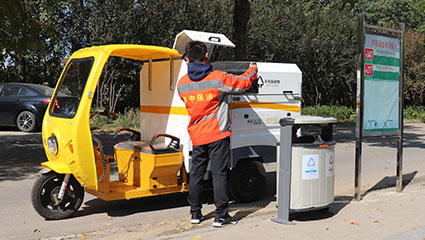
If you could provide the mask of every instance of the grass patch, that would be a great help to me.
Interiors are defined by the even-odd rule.
[[[412,107],[414,106],[409,106],[405,108],[403,112],[404,120],[417,121],[425,122],[425,106],[418,106]]]
[[[126,108],[123,113],[118,113],[118,118],[114,119],[110,117],[97,114],[91,120],[91,128],[94,130],[115,130],[118,128],[127,128],[136,129],[136,130],[140,128],[140,120],[139,115],[140,112],[138,108]]]
[[[307,106],[302,108],[302,115],[323,116],[328,116],[336,118],[338,121],[338,123],[355,123],[356,119],[356,113],[354,108],[350,108],[345,106]],[[425,106],[407,106],[403,112],[404,120],[413,121],[418,121],[425,122]]]
[[[338,121],[338,123],[354,123],[356,120],[356,116],[355,109],[344,106],[329,106],[323,105],[321,106],[307,106],[302,108],[302,115],[321,116],[327,116],[336,118]]]

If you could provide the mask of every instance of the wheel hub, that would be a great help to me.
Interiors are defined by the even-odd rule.
[[[53,203],[55,203],[56,206],[60,204],[61,200],[58,199],[60,188],[58,185],[57,187],[56,187],[52,190],[50,194],[50,198]]]

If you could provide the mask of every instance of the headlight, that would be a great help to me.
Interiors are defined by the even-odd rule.
[[[47,143],[49,150],[52,154],[57,154],[58,150],[58,142],[55,136],[54,136],[47,138]]]

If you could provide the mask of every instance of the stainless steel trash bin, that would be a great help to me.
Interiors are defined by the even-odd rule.
[[[291,211],[305,211],[328,207],[334,200],[334,169],[335,157],[334,153],[335,143],[333,139],[333,124],[338,121],[334,118],[330,117],[304,116],[293,116],[294,122],[292,141],[292,154],[290,207]]]

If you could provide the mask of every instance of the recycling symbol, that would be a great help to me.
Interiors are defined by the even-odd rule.
[[[307,164],[308,167],[312,167],[315,166],[315,163],[313,158],[310,158]]]
[[[332,165],[334,161],[333,156],[330,156],[329,159],[329,164],[331,164]]]

